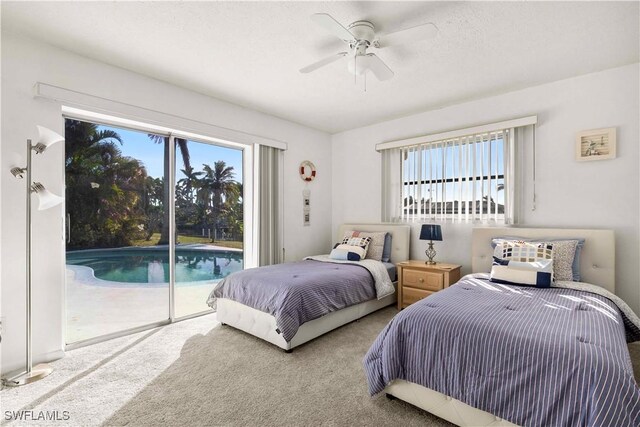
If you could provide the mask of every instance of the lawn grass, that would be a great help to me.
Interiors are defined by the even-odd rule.
[[[218,240],[212,243],[208,237],[190,236],[178,235],[178,244],[203,244],[238,249],[243,249],[243,241],[224,241]],[[154,233],[150,240],[133,240],[133,246],[156,246],[160,238],[160,233]]]

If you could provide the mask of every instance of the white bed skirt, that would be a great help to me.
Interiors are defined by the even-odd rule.
[[[282,336],[276,332],[277,327],[275,317],[266,313],[229,299],[217,298],[217,321],[229,325],[269,342],[285,350],[289,350],[309,341],[332,330],[392,304],[396,303],[396,293],[379,300],[372,300],[345,308],[305,323],[301,325],[296,334],[290,342],[286,342]]]
[[[398,398],[459,426],[467,427],[514,427],[516,425],[479,409],[470,406],[458,400],[441,393],[414,383],[401,380],[394,380],[385,388],[384,392]]]

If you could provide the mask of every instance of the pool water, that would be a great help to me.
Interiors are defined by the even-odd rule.
[[[96,278],[109,281],[131,283],[169,283],[169,255],[167,249],[151,248],[130,250],[124,249],[72,251],[66,253],[66,263],[70,265],[79,265],[89,267],[93,270]],[[209,250],[194,250],[176,249],[175,283],[181,283],[219,280],[234,272],[243,270],[243,253],[239,251]]]

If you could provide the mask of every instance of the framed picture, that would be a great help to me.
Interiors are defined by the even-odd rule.
[[[581,161],[599,160],[612,159],[616,157],[616,128],[603,128],[579,132],[576,137],[576,160]]]

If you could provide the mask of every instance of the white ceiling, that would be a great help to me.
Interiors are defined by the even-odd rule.
[[[332,133],[459,102],[627,64],[639,61],[640,26],[638,2],[218,2],[2,2],[2,30],[42,40],[80,54],[224,100]],[[393,79],[382,83],[369,76],[365,94],[361,80],[357,86],[341,61],[309,74],[299,74],[299,69],[326,56],[343,50],[343,43],[309,20],[309,15],[318,12],[329,13],[345,26],[355,20],[371,20],[380,32],[397,30],[428,22],[436,24],[440,31],[436,40],[375,51],[396,72]]]

